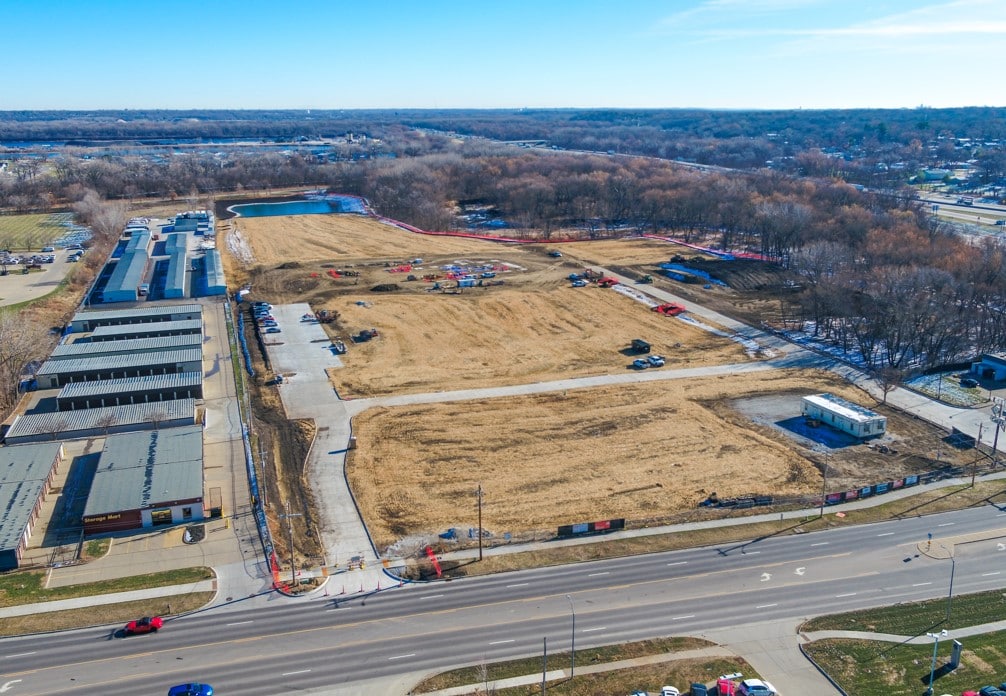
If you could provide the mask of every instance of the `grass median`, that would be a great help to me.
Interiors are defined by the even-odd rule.
[[[742,659],[724,656],[674,658],[676,653],[711,647],[716,645],[698,638],[680,637],[649,640],[576,650],[575,668],[584,670],[571,680],[566,677],[551,680],[547,687],[552,694],[630,693],[638,689],[659,690],[664,683],[687,687],[692,682],[712,682],[720,675],[733,672],[751,673],[750,667]],[[410,692],[416,694],[469,685],[482,685],[487,693],[508,694],[528,694],[528,685],[501,689],[493,686],[499,681],[516,677],[537,676],[530,685],[539,687],[543,666],[542,656],[536,656],[502,662],[481,664],[440,673],[421,682]],[[547,658],[546,671],[570,670],[571,658],[569,651],[550,653]],[[612,670],[602,669],[607,664],[655,656],[666,658],[654,663]],[[600,666],[602,671],[588,673]]]

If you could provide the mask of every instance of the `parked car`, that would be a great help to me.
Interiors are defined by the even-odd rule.
[[[1004,696],[1006,692],[1000,688],[995,686],[989,685],[981,688],[978,692],[979,696]]]
[[[650,367],[650,363],[646,360],[641,358],[638,358],[632,361],[632,367],[639,370],[646,369]]]
[[[774,687],[768,682],[758,679],[743,679],[740,683],[736,692],[738,696],[776,696],[777,692]]]
[[[45,246],[40,250],[44,253],[54,252],[55,248],[51,246]]]
[[[125,625],[124,632],[128,635],[132,635],[148,633],[156,633],[163,625],[163,619],[157,615],[153,617],[144,617],[130,622]]]
[[[555,258],[559,258],[562,257],[562,253],[557,250],[553,250],[548,252],[548,256]]]
[[[265,329],[265,333],[271,334],[280,333],[281,329],[275,326],[272,326]]]
[[[680,696],[680,692],[676,687],[664,685],[661,689],[660,696]]]
[[[168,696],[213,696],[214,692],[211,685],[200,683],[191,683],[178,685],[171,687],[168,692]]]
[[[633,339],[631,343],[631,347],[635,352],[640,353],[649,353],[651,348],[649,343],[642,339]]]
[[[650,366],[655,367],[661,367],[665,365],[665,360],[662,356],[656,355],[649,355],[646,359]]]
[[[709,690],[705,684],[699,683],[691,683],[689,691],[690,696],[708,696]]]
[[[584,287],[588,285],[587,281],[582,279],[578,279],[573,281],[572,280],[571,287]]]
[[[961,387],[968,388],[976,388],[979,384],[977,380],[972,378],[961,378],[960,383]]]

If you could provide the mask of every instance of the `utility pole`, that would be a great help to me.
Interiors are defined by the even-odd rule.
[[[266,475],[267,463],[264,445],[260,441],[259,452],[262,469],[262,474],[258,491],[260,502],[263,508],[268,506],[268,498],[266,482]]]
[[[565,596],[569,602],[571,611],[571,658],[570,679],[572,679],[574,675],[575,663],[575,611],[573,601],[570,595],[566,594]]]
[[[483,490],[480,482],[479,482],[476,494],[477,495],[478,513],[478,537],[479,557],[479,561],[483,561],[483,554],[482,511],[482,504]]]
[[[827,485],[828,465],[830,457],[826,456],[823,466],[823,475],[822,494],[819,517],[823,518],[826,499],[827,491]]]
[[[290,547],[291,569],[291,585],[292,587],[296,585],[296,573],[293,534],[291,518],[304,516],[302,514],[289,512],[289,504],[285,504],[286,513],[280,514],[280,517],[286,519],[288,528],[288,535]]]

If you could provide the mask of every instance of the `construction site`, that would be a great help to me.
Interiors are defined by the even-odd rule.
[[[740,277],[740,290],[727,284],[683,284],[661,274],[660,264],[684,253],[715,268],[715,261],[662,240],[638,239],[563,244],[558,258],[547,245],[510,245],[474,239],[421,235],[356,215],[310,215],[232,220],[224,224],[229,276],[249,287],[251,298],[278,304],[307,302],[312,310],[301,319],[320,323],[343,366],[327,371],[331,387],[344,400],[475,390],[573,380],[571,388],[524,396],[465,399],[450,403],[370,408],[353,419],[354,447],[347,457],[347,478],[377,550],[409,550],[445,530],[473,526],[476,488],[484,490],[484,528],[495,536],[516,539],[546,536],[560,525],[602,518],[623,518],[635,526],[713,515],[699,504],[711,496],[770,495],[781,501],[820,494],[824,461],[835,489],[930,469],[940,460],[941,430],[884,406],[827,371],[760,368],[774,356],[687,311],[691,300],[746,318],[768,302],[766,292],[755,290],[781,271],[744,265],[724,266],[724,277]],[[885,455],[866,442],[827,453],[750,414],[744,403],[769,396],[798,415],[800,397],[825,390],[879,411],[889,418]],[[312,437],[311,423],[287,421],[261,353],[253,356],[261,369],[253,387],[258,430],[275,471],[264,477],[277,499],[292,499],[310,509],[314,502],[302,465]],[[663,360],[663,371],[739,366],[710,376],[598,386],[574,382],[629,373],[636,339],[642,337]],[[306,557],[319,553],[311,514],[297,520],[296,543]],[[685,301],[657,302],[641,291],[649,287],[667,288]],[[945,448],[941,462],[966,464],[971,453]],[[606,268],[636,281],[621,283],[601,270]]]

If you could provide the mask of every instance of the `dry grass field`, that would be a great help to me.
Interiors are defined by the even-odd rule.
[[[457,403],[369,410],[354,420],[358,445],[349,468],[349,480],[379,549],[405,536],[436,533],[453,526],[466,529],[474,524],[475,489],[480,481],[484,490],[484,526],[496,535],[554,528],[562,524],[610,518],[641,520],[666,517],[683,509],[693,509],[713,491],[723,498],[753,493],[777,496],[811,494],[820,491],[821,475],[805,452],[778,431],[755,424],[723,405],[734,399],[768,393],[789,394],[796,403],[802,395],[825,390],[863,401],[863,394],[824,372],[775,371],[702,380],[681,380]]]
[[[764,372],[703,379],[676,380],[479,401],[366,411],[353,422],[358,444],[349,461],[349,479],[366,522],[379,548],[416,534],[434,534],[452,526],[464,529],[475,524],[475,486],[484,486],[484,526],[494,532],[518,535],[569,523],[617,517],[633,520],[665,520],[676,511],[694,515],[695,504],[714,491],[724,497],[753,493],[812,495],[821,490],[820,456],[778,429],[743,415],[735,401],[775,394],[799,396],[829,390],[872,408],[869,398],[826,373]],[[548,245],[511,246],[477,240],[418,235],[358,216],[315,215],[246,219],[229,223],[251,256],[243,260],[225,255],[231,274],[251,282],[254,296],[277,303],[302,302],[337,312],[337,322],[324,326],[348,345],[343,368],[330,371],[329,378],[343,398],[477,388],[626,372],[633,356],[626,351],[632,338],[644,338],[668,361],[663,370],[751,361],[741,345],[676,319],[658,316],[643,304],[610,289],[570,287],[565,275],[588,264],[614,266],[645,274],[675,254],[694,257],[692,250],[645,238],[563,244],[563,258],[547,257]],[[828,461],[835,490],[928,466],[939,433],[924,424],[885,410],[901,454],[884,459],[865,444],[849,448]],[[422,276],[461,259],[477,263],[509,264],[487,287],[466,288],[456,294],[433,292]],[[425,261],[410,273],[389,273],[389,265],[418,257]],[[351,343],[349,337],[372,327],[380,335],[367,343]],[[703,293],[728,303],[736,292]],[[330,277],[336,269],[351,269],[360,275]]]
[[[366,343],[351,345],[343,358],[346,368],[330,370],[330,377],[339,394],[345,397],[438,391],[524,383],[624,372],[634,356],[626,352],[633,338],[642,337],[667,359],[666,369],[748,361],[742,347],[677,319],[660,316],[643,304],[614,291],[597,287],[573,288],[556,273],[514,274],[503,287],[466,289],[460,296],[431,293],[392,295],[381,293],[351,294],[326,304],[340,312],[340,324],[348,335],[365,328],[377,328],[380,337]]]

